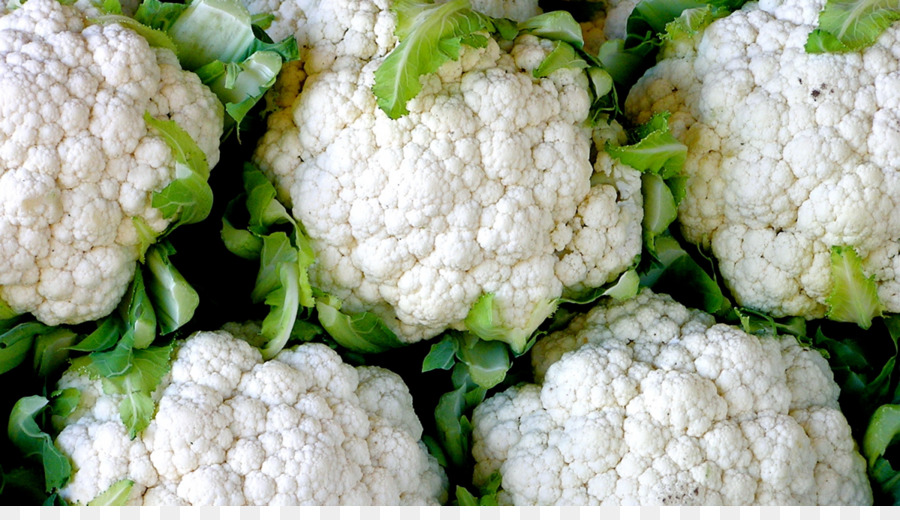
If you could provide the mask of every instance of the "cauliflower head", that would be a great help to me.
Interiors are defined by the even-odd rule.
[[[635,298],[622,303],[602,304],[537,343],[531,353],[537,384],[518,385],[488,399],[474,410],[473,454],[476,462],[474,482],[483,485],[494,472],[502,474],[501,502],[512,504],[662,505],[871,504],[872,498],[863,457],[859,454],[837,402],[839,390],[826,361],[817,352],[802,348],[793,337],[758,337],[731,326],[716,324],[712,317],[645,289]]]
[[[224,331],[195,333],[180,344],[170,372],[157,389],[158,410],[151,424],[133,440],[117,415],[121,395],[104,395],[101,384],[72,369],[61,376],[59,388],[79,388],[82,401],[55,441],[72,462],[74,475],[59,494],[66,500],[83,504],[124,478],[134,481],[129,500],[130,505],[435,505],[446,499],[446,476],[421,441],[422,426],[413,410],[411,394],[398,375],[378,367],[354,367],[343,363],[337,353],[322,344],[305,344],[281,352],[272,360],[263,362],[258,349]]]
[[[763,0],[716,21],[691,40],[671,42],[657,65],[650,69],[629,94],[625,113],[639,123],[664,110],[671,113],[669,124],[673,134],[689,147],[684,171],[689,180],[678,218],[685,238],[712,250],[725,280],[739,304],[773,314],[821,318],[827,310],[826,300],[833,286],[830,256],[832,246],[852,246],[861,256],[866,274],[874,276],[881,302],[888,312],[900,312],[900,222],[896,208],[900,202],[900,135],[896,123],[900,107],[900,59],[900,26],[887,29],[875,45],[863,51],[843,54],[808,54],[804,49],[808,33],[814,29],[824,0]]]
[[[641,194],[639,172],[612,161],[602,149],[606,139],[622,135],[621,129],[607,125],[593,131],[585,122],[591,101],[585,73],[562,68],[546,78],[536,79],[532,73],[555,44],[526,34],[504,49],[491,38],[485,48],[465,48],[459,60],[446,63],[435,75],[423,76],[423,91],[407,105],[410,114],[393,121],[378,108],[372,91],[374,72],[386,54],[341,56],[325,71],[307,67],[308,74],[282,80],[277,111],[269,117],[268,128],[255,153],[255,160],[277,186],[280,196],[312,238],[317,260],[310,271],[312,284],[344,300],[344,310],[376,312],[401,340],[409,342],[433,336],[450,327],[460,328],[472,305],[484,294],[493,294],[502,324],[510,330],[523,329],[535,321],[534,313],[565,293],[609,283],[632,264],[640,249]],[[373,45],[393,30],[376,24],[368,36]]]
[[[0,252],[0,298],[19,313],[29,312],[46,324],[78,323],[99,318],[112,311],[131,281],[138,257],[140,241],[133,220],[139,217],[157,234],[169,225],[158,210],[151,207],[151,195],[176,178],[175,162],[169,146],[144,120],[145,113],[159,120],[173,120],[195,140],[212,166],[219,160],[218,144],[223,124],[223,107],[193,73],[183,71],[172,51],[152,48],[140,35],[117,24],[91,24],[81,11],[52,0],[31,0],[0,18]]]

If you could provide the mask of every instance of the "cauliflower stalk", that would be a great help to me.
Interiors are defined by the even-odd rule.
[[[269,116],[268,129],[256,149],[255,160],[275,185],[280,198],[309,235],[316,261],[308,268],[311,285],[334,296],[348,313],[368,312],[380,318],[401,342],[410,342],[433,337],[448,328],[466,329],[473,306],[490,294],[491,326],[513,332],[505,337],[518,353],[526,349],[525,339],[553,309],[559,297],[579,294],[615,281],[633,263],[640,250],[640,173],[613,160],[603,149],[609,136],[623,133],[612,124],[600,121],[597,131],[588,125],[596,108],[609,100],[610,77],[580,52],[580,30],[573,20],[553,39],[541,23],[499,21],[468,9],[464,0],[439,4],[396,2],[392,11],[380,2],[337,2],[309,11],[308,17],[339,11],[343,17],[321,22],[348,29],[338,41],[320,36],[320,23],[297,24],[296,37],[305,47],[304,70],[285,75],[272,102],[279,108]],[[559,21],[558,14],[547,13],[542,20]]]
[[[645,290],[632,300],[601,304],[572,321],[569,326],[540,340],[531,351],[536,384],[518,385],[488,399],[474,410],[474,483],[485,486],[498,471],[502,479],[499,501],[506,504],[683,505],[805,504],[809,505],[870,504],[872,500],[864,459],[858,453],[848,425],[837,404],[839,389],[826,362],[817,352],[802,348],[793,336],[754,336],[732,326],[717,324],[710,315],[683,307],[668,297]]]
[[[178,344],[171,370],[154,391],[159,410],[144,431],[132,438],[116,412],[124,396],[105,394],[101,384],[73,366],[58,382],[60,391],[78,391],[81,401],[65,419],[55,444],[72,461],[73,475],[59,494],[68,501],[84,504],[124,481],[133,482],[127,490],[127,504],[210,505],[372,504],[383,505],[437,505],[446,498],[446,477],[421,440],[422,427],[413,410],[411,396],[399,376],[383,368],[346,366],[332,349],[320,344],[305,344],[281,351],[274,359],[264,362],[258,349],[226,331],[196,333]]]
[[[778,316],[832,317],[868,325],[873,315],[900,310],[900,284],[895,273],[900,269],[899,228],[894,214],[900,199],[897,152],[900,135],[893,126],[899,106],[895,85],[899,28],[887,28],[870,48],[838,54],[811,54],[821,36],[809,37],[814,28],[831,30],[822,0],[787,2],[766,0],[749,4],[722,19],[708,20],[668,40],[658,61],[631,90],[625,105],[626,115],[641,123],[659,112],[669,112],[671,132],[689,148],[684,170],[687,180],[678,218],[685,239],[712,250],[725,282],[740,305]],[[867,278],[875,288],[877,299],[847,300],[845,295],[870,296]],[[853,279],[864,283],[848,293],[844,281]],[[851,15],[843,27],[859,27]],[[862,311],[845,313],[847,305]],[[852,15],[870,12],[861,8]]]

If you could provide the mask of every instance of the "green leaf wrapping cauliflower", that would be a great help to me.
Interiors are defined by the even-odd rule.
[[[152,194],[172,183],[179,171],[169,145],[150,120],[172,120],[196,142],[210,166],[218,162],[224,108],[194,74],[182,70],[172,51],[151,47],[144,38],[118,24],[93,25],[81,11],[52,0],[31,0],[0,18],[0,267],[0,297],[17,313],[31,313],[46,324],[78,323],[99,318],[112,311],[130,283],[141,249],[142,238],[133,220],[143,220],[142,233],[161,234],[171,222],[151,205]]]
[[[101,384],[71,369],[62,376],[58,387],[80,389],[82,400],[55,441],[58,447],[71,459],[75,474],[59,494],[67,500],[84,504],[121,479],[134,480],[128,504],[209,505],[394,505],[401,504],[436,505],[446,498],[446,476],[420,440],[422,427],[412,408],[412,398],[398,375],[380,368],[345,365],[333,350],[321,344],[302,344],[264,363],[258,350],[224,331],[196,333],[180,344],[170,372],[156,390],[159,408],[151,424],[132,441],[117,414],[122,395],[104,395]]]
[[[825,316],[832,287],[831,247],[853,247],[860,256],[865,273],[874,277],[881,302],[887,312],[900,312],[900,221],[896,209],[900,203],[900,134],[896,123],[900,107],[899,27],[889,28],[871,48],[847,54],[808,54],[804,49],[809,33],[815,28],[823,0],[764,1],[747,4],[743,9],[714,22],[691,38],[673,40],[663,49],[659,63],[644,75],[627,97],[626,114],[640,123],[659,111],[670,111],[669,125],[674,135],[688,146],[686,193],[678,211],[682,232],[689,241],[711,247],[725,281],[739,304],[778,316],[791,315],[815,318]]]
[[[562,294],[605,285],[631,266],[640,250],[641,193],[639,172],[614,162],[602,149],[607,139],[621,138],[622,131],[605,124],[593,132],[586,123],[591,103],[588,78],[584,71],[562,68],[539,80],[532,73],[557,44],[529,35],[519,36],[513,44],[502,46],[489,37],[484,48],[464,48],[458,60],[445,63],[436,74],[422,76],[424,89],[406,107],[411,113],[394,121],[379,110],[372,92],[374,73],[395,42],[393,15],[374,2],[357,2],[356,11],[346,13],[342,20],[363,20],[339,42],[309,43],[322,27],[311,22],[298,26],[298,40],[308,44],[307,77],[299,90],[304,73],[283,77],[276,111],[254,155],[262,170],[274,180],[280,195],[312,238],[317,260],[310,270],[311,284],[344,300],[343,310],[375,312],[406,343],[431,337],[450,327],[461,328],[470,309],[483,294],[492,294],[497,313],[495,324],[513,330],[532,328],[542,321]],[[601,150],[592,160],[592,148]]]
[[[484,401],[473,413],[474,483],[484,485],[496,471],[502,475],[501,504],[690,505],[792,505],[872,504],[865,463],[858,451],[837,402],[839,390],[826,361],[817,352],[800,347],[792,336],[758,337],[716,322],[709,314],[686,308],[665,295],[656,295],[646,289],[635,298],[621,303],[605,303],[578,317],[566,328],[538,341],[531,352],[537,383],[513,387]]]

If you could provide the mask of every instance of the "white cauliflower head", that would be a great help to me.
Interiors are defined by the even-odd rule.
[[[900,109],[900,58],[900,27],[888,28],[874,46],[860,52],[841,54],[809,54],[803,49],[824,0],[773,1],[749,2],[743,9],[710,24],[693,42],[678,42],[663,50],[662,58],[637,84],[627,98],[626,113],[640,123],[656,112],[669,111],[671,132],[687,145],[687,192],[678,212],[683,234],[692,242],[710,246],[726,282],[740,304],[774,314],[822,318],[832,286],[830,255],[832,246],[853,246],[862,258],[864,270],[875,277],[881,302],[889,313],[900,311],[900,221],[896,209],[900,202],[900,135],[896,123]]]
[[[374,73],[385,54],[360,59],[358,55],[341,56],[328,70],[306,69],[310,74],[296,98],[283,94],[254,155],[262,170],[274,180],[281,196],[313,239],[317,260],[310,273],[314,285],[344,300],[344,308],[353,312],[367,310],[378,314],[402,341],[414,341],[435,335],[449,327],[459,327],[480,295],[492,293],[504,326],[517,330],[534,321],[535,309],[544,308],[566,291],[602,286],[630,266],[640,249],[641,194],[639,172],[613,162],[602,149],[592,163],[592,131],[585,123],[591,101],[585,73],[564,68],[538,80],[531,74],[555,44],[529,35],[519,37],[507,52],[492,40],[482,49],[465,48],[459,60],[446,63],[436,74],[425,76],[423,91],[407,105],[410,114],[393,121],[378,108],[372,92]],[[296,89],[301,76],[292,76],[296,81],[282,81],[286,89]],[[617,133],[607,126],[593,136]]]
[[[802,348],[793,337],[758,337],[716,322],[712,317],[645,289],[635,298],[622,303],[602,304],[575,319],[568,328],[541,339],[531,351],[537,384],[519,385],[486,400],[473,413],[474,482],[483,485],[495,471],[502,475],[501,501],[509,504],[658,505],[805,505],[871,504],[872,498],[863,457],[859,454],[837,402],[839,390],[826,361],[817,352]]]
[[[170,372],[157,389],[158,411],[149,426],[132,441],[117,414],[122,395],[104,395],[101,383],[74,371],[65,372],[58,387],[80,389],[81,403],[55,441],[72,462],[74,475],[59,494],[67,500],[84,504],[123,478],[134,481],[128,504],[137,505],[437,505],[446,498],[446,476],[421,441],[422,427],[412,407],[412,398],[400,377],[384,368],[347,366],[333,350],[321,344],[306,344],[281,352],[272,360],[263,362],[258,350],[222,331],[196,333],[180,344]]]
[[[152,48],[140,35],[118,24],[92,25],[79,10],[52,0],[31,0],[0,18],[0,263],[0,298],[21,314],[29,312],[47,324],[76,323],[96,319],[111,312],[130,283],[139,253],[139,238],[132,220],[142,218],[155,233],[163,231],[168,223],[151,204],[151,195],[175,179],[175,163],[169,146],[144,120],[145,112],[156,119],[176,121],[199,145],[211,166],[216,163],[224,113],[221,104],[193,73],[182,71],[172,51]]]

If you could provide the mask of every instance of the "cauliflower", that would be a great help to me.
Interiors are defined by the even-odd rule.
[[[370,25],[355,24],[340,42],[310,43],[309,56],[343,53],[322,70],[323,59],[307,61],[305,73],[284,77],[277,104],[280,108],[268,118],[268,128],[255,153],[255,160],[277,186],[280,196],[312,238],[317,260],[309,271],[313,285],[341,299],[349,312],[372,311],[406,343],[431,337],[450,327],[460,328],[473,305],[483,294],[492,294],[500,323],[509,330],[533,329],[565,292],[597,287],[612,281],[632,264],[640,249],[641,194],[639,172],[616,163],[602,150],[608,136],[621,136],[621,129],[605,123],[593,133],[586,123],[591,101],[588,80],[583,71],[562,68],[539,80],[531,74],[556,44],[527,34],[518,37],[508,50],[489,37],[485,48],[464,48],[459,60],[446,63],[436,74],[423,76],[424,90],[408,104],[409,114],[395,121],[379,110],[372,92],[375,71],[393,45],[393,15],[379,3],[359,2],[341,20],[364,18]],[[309,21],[297,29],[297,39],[312,42],[321,27]],[[592,148],[601,150],[592,161]]]
[[[176,178],[175,160],[168,144],[144,119],[145,114],[159,120],[174,120],[199,146],[211,166],[219,160],[218,145],[223,123],[223,107],[194,74],[183,71],[172,51],[152,47],[140,35],[118,24],[92,25],[81,11],[52,0],[31,0],[0,18],[0,204],[0,297],[17,313],[30,313],[46,324],[77,323],[96,319],[111,312],[127,288],[136,266],[141,241],[133,220],[141,218],[153,233],[161,233],[169,223],[151,204],[151,196]]]
[[[792,336],[758,337],[715,321],[710,315],[683,307],[667,296],[654,294],[646,289],[635,298],[621,303],[601,304],[536,344],[531,354],[537,383],[520,385],[493,396],[477,407],[473,415],[474,482],[482,486],[496,471],[502,475],[501,503],[517,504],[690,505],[812,504],[870,504],[872,500],[864,459],[858,453],[848,425],[837,404],[839,389],[825,360],[815,351],[803,349]]]
[[[122,395],[104,395],[101,383],[73,369],[65,372],[58,387],[80,389],[81,403],[56,439],[56,444],[72,461],[74,475],[59,494],[68,501],[85,503],[124,478],[134,481],[128,504],[211,505],[336,505],[438,504],[446,498],[446,476],[420,440],[423,429],[413,410],[411,396],[399,376],[383,368],[346,366],[332,349],[320,344],[304,344],[282,352],[274,359],[263,363],[259,350],[223,331],[197,333],[180,343],[170,372],[157,389],[158,411],[147,429],[131,440],[117,414]]]
[[[823,317],[833,285],[830,256],[832,247],[853,247],[862,259],[865,272],[874,277],[881,302],[887,312],[900,312],[900,221],[896,209],[900,202],[900,137],[896,123],[900,107],[898,92],[900,26],[887,29],[873,47],[846,54],[809,54],[803,49],[825,0],[763,0],[712,23],[692,39],[673,41],[663,49],[659,63],[648,71],[630,92],[625,107],[628,117],[641,123],[657,112],[669,111],[671,132],[687,146],[687,191],[677,216],[685,238],[712,250],[724,279],[739,304],[779,316]]]

